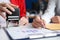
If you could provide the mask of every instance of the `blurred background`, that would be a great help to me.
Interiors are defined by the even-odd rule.
[[[43,14],[47,8],[48,0],[26,0],[26,10],[27,10],[27,12],[29,12],[29,14],[32,14],[32,11],[35,14],[35,12],[37,13],[39,13],[41,9],[43,11]],[[33,19],[29,18],[29,22],[32,22]],[[36,11],[34,12],[34,11]],[[31,12],[31,13],[30,12]]]
[[[27,11],[36,10],[38,11],[39,9],[39,4],[40,6],[39,1],[40,0],[26,0],[26,5]],[[46,7],[48,3],[48,0],[42,0],[45,6],[44,10],[48,7]]]

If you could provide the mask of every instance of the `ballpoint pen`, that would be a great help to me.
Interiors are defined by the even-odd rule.
[[[41,22],[42,29],[43,28],[45,28],[45,24],[43,19],[42,18],[43,11],[41,9],[39,14],[36,15],[40,17],[40,19],[44,22]]]

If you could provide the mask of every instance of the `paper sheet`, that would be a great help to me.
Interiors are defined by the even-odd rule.
[[[26,38],[32,35],[42,35],[42,37],[47,35],[48,34],[49,34],[48,37],[51,33],[52,35],[54,31],[46,30],[48,29],[42,29],[44,28],[40,29],[30,28],[23,28],[23,29],[19,27],[12,27],[8,29],[7,30],[9,34],[13,39],[17,39]]]
[[[6,29],[8,31],[9,34],[13,39],[21,39],[21,38],[26,38],[30,36],[30,38],[32,38],[32,36],[31,35],[33,35],[33,37],[37,37],[37,35],[40,35],[39,37],[48,37],[48,36],[56,36],[57,34],[56,31],[48,30],[48,29],[41,28],[41,29],[36,29],[36,28],[33,28],[31,24],[25,26],[20,26],[20,27],[11,27]],[[36,36],[35,36],[36,35]]]

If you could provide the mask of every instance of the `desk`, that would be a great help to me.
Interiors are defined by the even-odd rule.
[[[3,29],[0,29],[0,40],[9,40],[8,36],[6,34]]]
[[[33,39],[36,40],[60,40],[60,37],[54,37],[53,38],[49,38],[37,39]]]
[[[0,40],[9,40],[8,36],[6,34],[3,29],[0,29]],[[49,38],[37,39],[33,39],[36,40],[60,40],[60,35],[59,37],[55,37]],[[28,24],[28,26],[29,26],[29,25]]]

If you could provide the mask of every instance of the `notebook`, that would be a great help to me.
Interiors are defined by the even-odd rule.
[[[20,40],[25,39],[29,39],[42,38],[53,37],[57,36],[57,33],[55,31],[49,30],[43,28],[39,29],[31,28],[25,28],[15,27],[12,27],[5,29],[5,31],[10,38],[11,40],[15,39],[14,40],[22,39]]]

